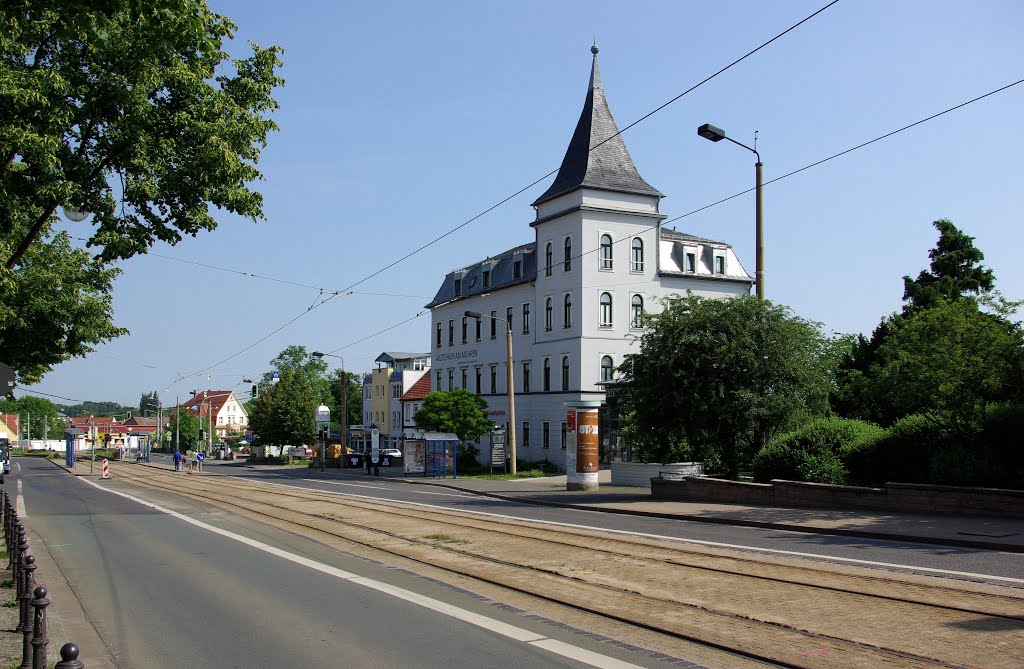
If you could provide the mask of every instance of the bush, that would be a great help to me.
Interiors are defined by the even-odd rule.
[[[832,417],[826,417],[813,420],[794,431],[777,436],[754,457],[752,466],[754,480],[758,482],[768,482],[773,479],[780,479],[841,484],[847,481],[847,473],[841,455],[863,441],[870,440],[884,433],[883,429],[874,424],[865,421]]]
[[[951,445],[949,437],[939,425],[921,415],[911,415],[899,420],[887,430],[872,438],[867,438],[852,445],[844,452],[844,462],[847,469],[849,482],[858,485],[879,485],[888,482],[923,483],[933,482],[930,472],[930,463],[936,455]]]

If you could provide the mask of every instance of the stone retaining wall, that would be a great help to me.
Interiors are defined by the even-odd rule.
[[[653,478],[657,478],[663,474],[670,477],[697,476],[704,475],[703,463],[696,462],[660,464],[616,461],[611,463],[611,484],[629,486],[648,487]]]
[[[789,507],[861,509],[882,511],[936,514],[972,515],[1024,518],[1024,491],[1014,490],[897,483],[888,483],[884,488],[871,488],[776,480],[768,484],[748,483],[709,478],[687,477],[682,480],[651,478],[652,498],[683,501],[697,501]]]

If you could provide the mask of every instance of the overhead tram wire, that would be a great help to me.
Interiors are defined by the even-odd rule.
[[[1016,81],[969,100],[880,136],[807,165],[765,182],[763,187],[799,173],[877,142],[924,123],[988,97],[996,94],[1023,83],[1024,78]],[[680,220],[748,193],[752,192],[756,188],[749,188],[735,194],[663,222],[662,225]]]
[[[882,135],[809,164],[765,182],[762,186],[766,186],[802,172],[885,139],[904,131],[1001,92],[1023,83],[1024,79],[1021,79],[966,101]],[[643,229],[633,235],[613,240],[613,246],[643,233],[701,212],[756,190],[752,187],[675,217]],[[576,260],[588,255],[600,251],[600,246],[573,256],[569,260]]]
[[[604,140],[590,148],[588,152],[592,152],[607,142],[615,138],[649,118],[761,50],[839,2],[839,0],[833,0],[824,6],[730,63],[621,129]],[[435,244],[494,210],[558,172],[556,168],[522,188],[467,220],[389,264],[347,286],[343,291],[348,291],[395,266]]]
[[[934,114],[860,144],[799,168],[762,184],[767,185],[784,179],[887,138],[914,127],[1018,85],[1024,83],[1024,78]],[[643,233],[703,211],[753,191],[753,187],[655,225],[642,229],[636,234],[612,241],[614,245]],[[599,251],[600,246],[570,257],[572,262]],[[611,287],[617,285],[630,285],[628,284],[609,284],[605,286],[590,286],[590,288]],[[564,261],[560,260],[553,264],[559,264]],[[424,312],[412,317],[416,318]],[[539,267],[538,272],[544,268]]]
[[[351,284],[333,295],[310,307],[305,311],[244,349],[189,376],[207,371],[244,353],[292,324],[310,311],[325,304],[339,295],[346,294],[357,286],[381,274],[451,235],[518,196],[558,172],[556,168],[451,229],[385,266]],[[839,0],[833,0],[819,9],[733,61],[638,119],[589,149],[592,151],[630,129],[712,80],[797,28],[839,2]]]

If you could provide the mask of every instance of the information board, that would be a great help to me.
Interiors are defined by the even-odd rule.
[[[504,430],[497,430],[491,433],[491,450],[490,467],[505,467],[507,460],[506,435]]]

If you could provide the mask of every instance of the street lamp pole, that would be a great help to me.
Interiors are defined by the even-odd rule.
[[[481,313],[467,310],[463,315],[470,318],[480,319],[485,317],[506,323],[507,337],[507,399],[508,403],[507,438],[510,462],[509,470],[512,475],[517,475],[516,429],[515,416],[514,389],[513,354],[513,343],[512,324],[507,320],[495,316],[485,315]]]
[[[765,277],[764,258],[763,224],[762,175],[763,165],[757,150],[727,136],[723,130],[705,122],[697,130],[698,135],[713,142],[717,142],[725,139],[754,153],[756,159],[755,170],[756,184],[755,188],[756,246],[755,250],[756,256],[756,294],[759,299],[765,300],[765,290],[764,281]]]

